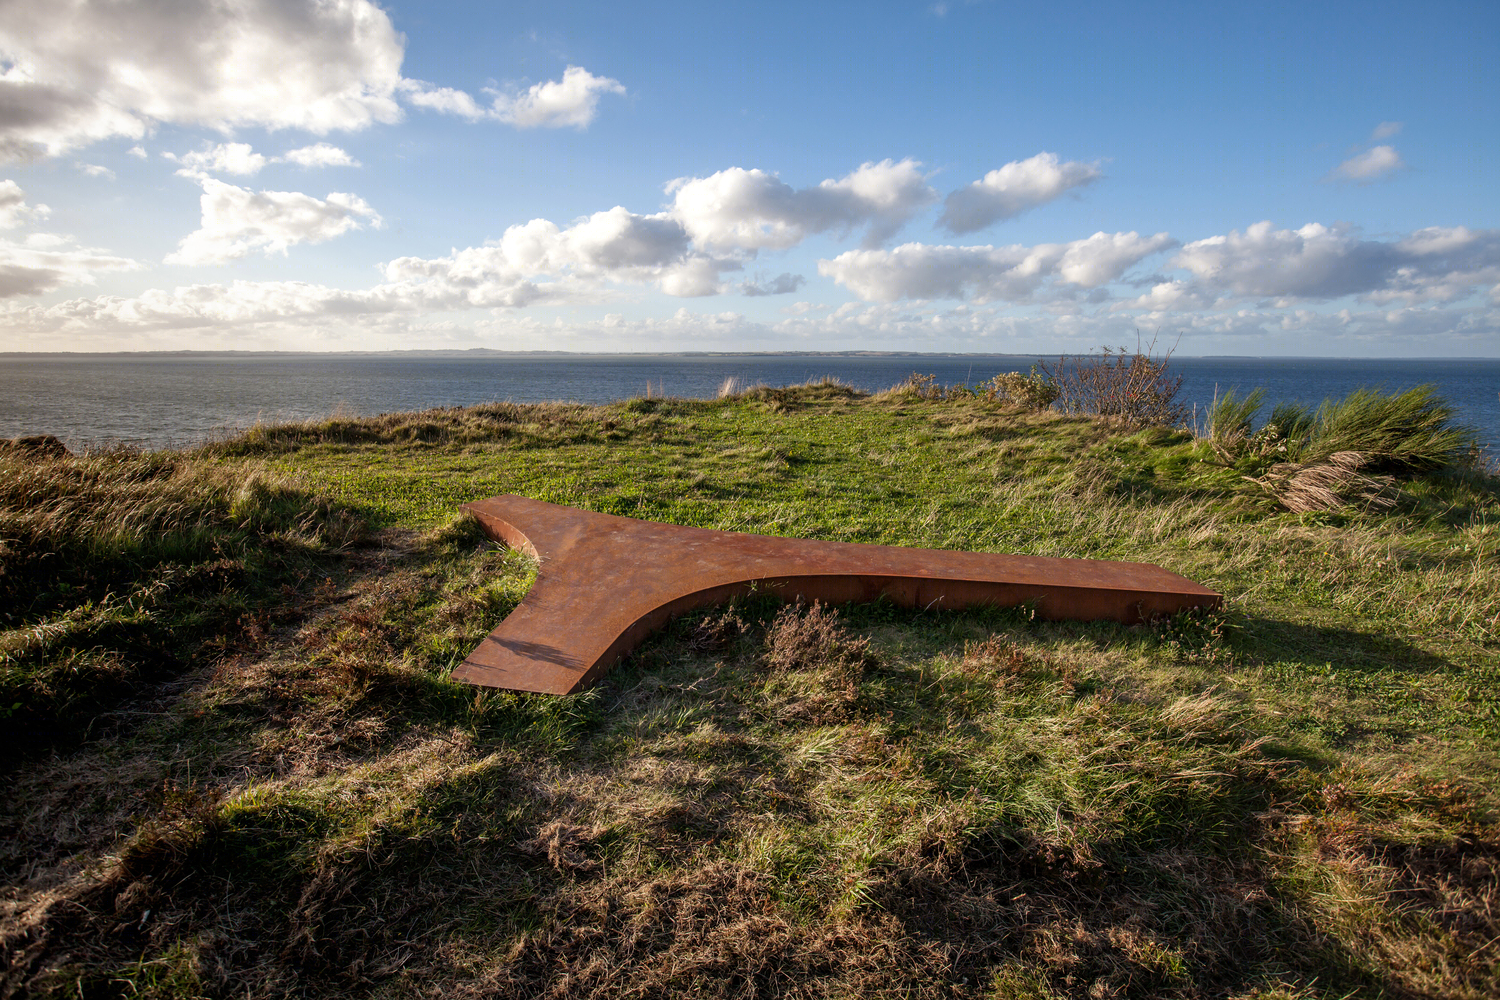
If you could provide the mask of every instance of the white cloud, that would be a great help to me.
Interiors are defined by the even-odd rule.
[[[599,98],[605,93],[626,94],[626,88],[617,80],[595,76],[582,67],[568,66],[560,80],[538,83],[523,91],[486,90],[492,100],[489,106],[482,105],[465,91],[412,79],[401,80],[401,95],[411,105],[440,113],[455,115],[470,121],[495,120],[507,123],[517,128],[585,128],[596,116]]]
[[[913,160],[887,161],[866,163],[841,179],[823,181],[817,187],[794,189],[774,175],[757,169],[729,168],[705,178],[680,178],[667,185],[667,193],[675,195],[671,210],[699,245],[753,250],[761,248],[785,249],[801,242],[810,234],[831,231],[845,233],[866,227],[865,244],[876,245],[890,237],[918,211],[936,197]]]
[[[271,163],[290,163],[305,167],[360,166],[345,150],[324,141],[289,151],[283,155],[269,158],[257,152],[247,143],[222,143],[181,155],[163,153],[163,157],[183,165],[178,174],[195,179],[205,171],[242,175],[253,175]]]
[[[1189,282],[1175,280],[1154,283],[1149,291],[1135,299],[1112,304],[1111,311],[1140,310],[1151,312],[1173,312],[1194,311],[1210,307],[1213,303],[1213,296],[1205,294]]]
[[[343,149],[324,142],[320,142],[311,145],[291,150],[276,159],[279,161],[291,163],[308,168],[341,166],[356,167],[361,165]]]
[[[1178,245],[1164,232],[1148,238],[1132,233],[1101,234],[1064,244],[958,247],[910,243],[891,250],[860,250],[846,252],[831,260],[819,260],[819,271],[865,299],[877,301],[968,298],[981,303],[995,300],[1026,301],[1047,282],[1092,289],[1119,278],[1126,269],[1148,256]]]
[[[208,126],[225,132],[238,127],[295,128],[320,134],[398,120],[402,113],[395,99],[405,44],[384,11],[368,0],[238,0],[232,3],[161,3],[156,0],[116,0],[110,3],[10,3],[0,28],[0,154],[17,160],[57,154],[115,135],[139,140],[158,123]]]
[[[1024,353],[1085,350],[1101,343],[1129,343],[1137,328],[1160,326],[1189,343],[1224,345],[1253,337],[1257,345],[1304,353],[1362,353],[1374,344],[1383,350],[1471,352],[1485,349],[1500,331],[1500,308],[1435,306],[1342,310],[1235,308],[1190,313],[1163,311],[1143,316],[1109,311],[1018,311],[1010,305],[932,302],[848,303],[831,310],[808,302],[782,310],[786,317],[771,326],[754,322],[737,313],[676,310],[672,315],[631,319],[615,313],[595,320],[540,316],[500,307],[470,319],[429,319],[435,308],[462,309],[466,304],[454,285],[438,295],[421,281],[404,280],[353,291],[300,282],[235,282],[150,290],[134,297],[77,298],[47,306],[16,301],[0,304],[0,349],[17,349],[41,336],[61,336],[107,349],[129,337],[144,345],[193,347],[258,345],[288,349],[341,346],[505,346],[579,350],[702,349],[706,346],[827,349],[891,347]],[[583,287],[549,290],[545,283],[533,289],[534,304],[556,304]],[[469,305],[484,308],[509,304],[480,297]]]
[[[1393,137],[1401,132],[1404,126],[1404,122],[1398,122],[1389,121],[1381,122],[1372,132],[1371,137],[1371,141],[1377,141]]]
[[[490,109],[482,107],[467,92],[447,87],[440,87],[420,80],[404,79],[400,85],[401,94],[411,105],[441,113],[452,114],[474,122],[492,115]]]
[[[1375,300],[1452,300],[1500,281],[1500,231],[1437,227],[1422,229],[1394,242],[1362,240],[1348,227],[1327,227],[1313,222],[1296,230],[1274,229],[1268,220],[1229,234],[1192,242],[1183,247],[1171,263],[1192,273],[1195,290],[1204,295],[1293,300],[1303,299],[1328,300],[1350,295],[1365,295]]]
[[[1342,162],[1330,175],[1334,179],[1351,181],[1359,183],[1370,183],[1388,176],[1406,166],[1399,153],[1390,145],[1379,145]]]
[[[201,175],[196,178],[201,187],[202,227],[181,240],[178,250],[164,258],[166,263],[191,265],[223,263],[261,249],[268,255],[300,243],[319,243],[360,227],[364,219],[377,228],[382,224],[380,217],[366,202],[352,194],[330,193],[324,201],[299,192],[253,191]]]
[[[14,180],[7,179],[0,182],[0,229],[16,228],[31,219],[43,219],[50,213],[50,208],[43,204],[32,206],[26,203],[24,192]]]
[[[511,307],[567,297],[586,297],[596,292],[600,282],[656,283],[666,294],[678,296],[710,295],[720,291],[719,272],[741,267],[737,261],[713,258],[693,251],[684,227],[667,213],[643,216],[618,207],[593,215],[565,229],[543,218],[510,227],[494,244],[455,251],[445,258],[400,258],[387,264],[384,271],[388,286],[433,303],[487,307]]]
[[[984,178],[948,195],[940,223],[954,233],[972,232],[986,227],[996,221],[1012,218],[1028,210],[1056,199],[1068,191],[1094,182],[1103,176],[1098,165],[1076,161],[1060,162],[1056,154],[1044,152],[1023,161],[1014,161],[987,173]]]
[[[695,255],[665,270],[661,277],[659,285],[663,293],[677,297],[699,297],[715,295],[723,290],[718,276],[720,268],[713,259]]]
[[[611,78],[594,76],[582,67],[568,65],[561,80],[540,83],[519,94],[495,93],[494,112],[498,118],[520,128],[547,127],[552,128],[567,127],[584,128],[594,119],[600,94],[606,93],[625,94],[626,90],[620,82]]]
[[[0,240],[0,298],[34,295],[67,285],[93,284],[97,273],[104,271],[134,270],[140,266],[137,262],[109,254],[96,248],[73,247],[68,249],[47,249],[70,242],[65,237],[44,237],[39,240],[28,240],[24,245]]]
[[[751,297],[791,294],[804,285],[806,280],[802,275],[783,273],[768,281],[744,281],[738,286],[741,294]]]
[[[189,177],[204,170],[241,175],[251,175],[257,173],[269,162],[265,156],[255,152],[248,143],[222,143],[197,151],[190,152],[179,156],[165,152],[163,157],[180,163]]]
[[[149,155],[144,147],[140,145],[134,145],[127,151],[129,155],[141,159],[147,159]]]
[[[109,179],[114,179],[116,175],[114,171],[107,167],[101,165],[88,163],[79,162],[76,165],[79,170],[88,176],[93,177]]]

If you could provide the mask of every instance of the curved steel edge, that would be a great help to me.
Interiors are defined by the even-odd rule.
[[[945,555],[972,566],[975,554],[716,532],[605,515],[513,496],[500,496],[465,506],[493,537],[537,559],[542,565],[530,595],[452,672],[455,679],[483,686],[553,694],[572,694],[593,684],[648,635],[678,614],[756,592],[769,593],[787,601],[862,602],[885,598],[903,607],[953,610],[980,605],[1009,606],[1032,602],[1039,617],[1051,620],[1111,619],[1130,624],[1196,607],[1219,608],[1222,597],[1188,579],[1151,565],[1087,560],[1040,559],[1060,574],[1073,570],[1095,581],[1087,585],[1003,579],[1006,567],[1028,562],[1027,557],[994,556],[983,568],[991,578],[946,577],[923,564],[920,576],[875,568],[882,557],[915,555],[940,563]],[[845,558],[854,550],[868,556],[871,571],[747,576],[732,580],[734,557],[713,566],[682,557],[671,545],[676,538],[699,545],[706,537],[744,554],[774,550],[784,559],[790,547],[815,565],[836,549]],[[600,598],[597,559],[603,552],[605,568],[637,586],[620,599],[611,588],[607,598]],[[595,576],[582,577],[573,553],[580,548]],[[658,546],[647,560],[639,549],[641,542]]]

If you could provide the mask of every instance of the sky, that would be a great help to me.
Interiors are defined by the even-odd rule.
[[[1040,353],[1155,344],[1184,356],[1500,357],[1500,3],[1090,3],[912,2],[707,4],[306,0],[0,0],[0,351],[300,350],[873,351]]]

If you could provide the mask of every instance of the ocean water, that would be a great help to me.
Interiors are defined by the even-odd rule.
[[[75,448],[127,444],[147,448],[179,447],[226,435],[257,424],[325,417],[337,411],[361,415],[498,401],[532,402],[554,400],[602,403],[651,394],[711,398],[728,377],[741,385],[787,385],[831,375],[866,391],[889,388],[914,372],[935,374],[941,384],[973,384],[1005,371],[1027,371],[1038,358],[1008,355],[734,355],[730,356],[632,355],[319,355],[197,353],[189,354],[0,354],[0,438],[48,432]],[[1280,400],[1314,404],[1364,386],[1396,391],[1431,382],[1494,454],[1500,451],[1500,359],[1326,359],[1173,357],[1168,370],[1184,378],[1179,398],[1200,412],[1223,390],[1265,388],[1268,409]]]

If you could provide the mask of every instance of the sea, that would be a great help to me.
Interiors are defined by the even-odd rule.
[[[829,376],[870,392],[887,389],[915,373],[935,375],[939,384],[976,384],[1000,372],[1027,371],[1038,361],[1057,362],[1057,356],[940,354],[715,354],[611,355],[519,354],[472,352],[337,354],[243,353],[0,354],[0,437],[51,433],[75,450],[125,445],[148,449],[185,447],[230,435],[257,424],[468,405],[497,401],[530,402],[561,400],[597,404],[649,395],[711,399],[731,378],[737,387],[796,384]],[[1265,389],[1264,417],[1278,401],[1315,405],[1366,386],[1392,392],[1430,383],[1454,409],[1457,420],[1475,429],[1493,460],[1500,447],[1500,359],[1364,359],[1171,356],[1167,372],[1183,377],[1179,397],[1200,420],[1217,393]]]

